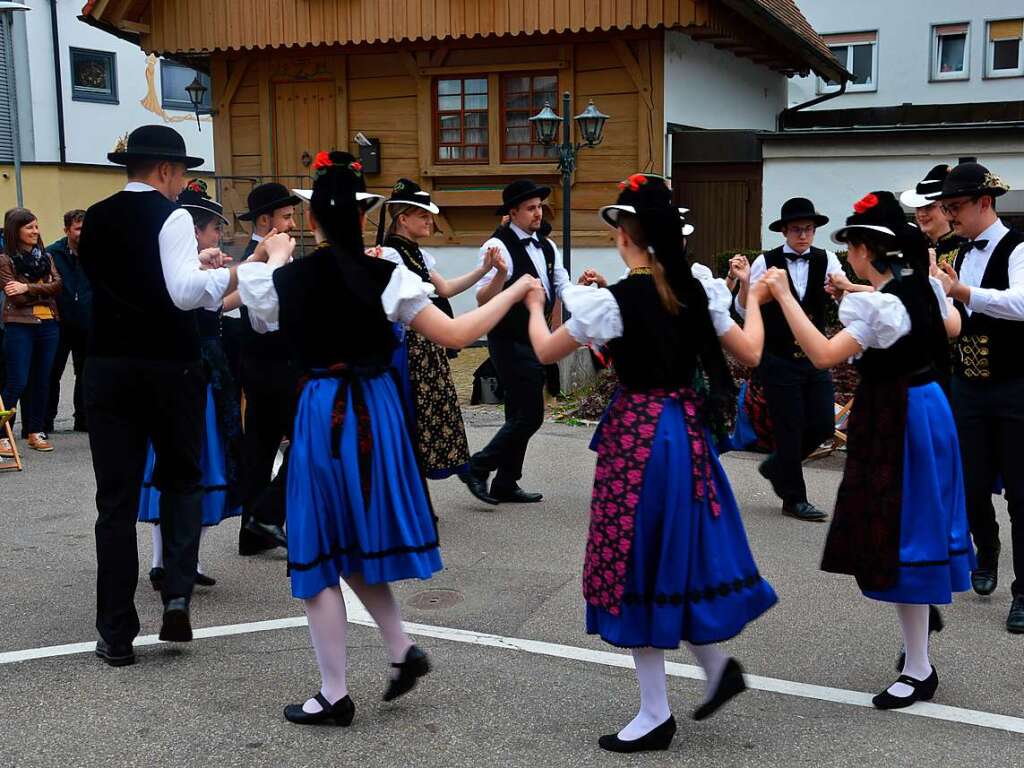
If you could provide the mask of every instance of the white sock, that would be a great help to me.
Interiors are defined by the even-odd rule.
[[[332,705],[347,695],[346,663],[347,651],[347,616],[344,598],[339,587],[325,589],[313,598],[304,601],[311,639],[322,678],[321,694]],[[304,712],[313,713],[322,711],[322,707],[313,697],[303,704]]]
[[[162,533],[159,523],[151,525],[152,531],[152,546],[153,550],[152,557],[152,568],[164,568]]]
[[[398,604],[387,584],[367,585],[361,574],[353,574],[346,582],[366,608],[377,625],[388,650],[391,663],[400,663],[404,661],[406,653],[413,644],[411,639],[404,631]],[[392,675],[397,676],[399,671],[392,669]]]
[[[206,536],[209,530],[209,526],[204,526],[201,528],[200,541],[200,553],[201,551],[202,542]],[[197,559],[197,573],[206,575],[202,565],[201,559]]]
[[[618,732],[618,737],[625,741],[632,741],[642,737],[667,720],[671,714],[667,698],[664,651],[660,649],[648,648],[638,648],[632,650],[636,673],[640,689],[640,710],[634,719]]]
[[[696,645],[687,642],[685,645],[694,656],[706,674],[705,702],[711,698],[719,684],[726,665],[729,659],[728,655],[721,651],[716,644]]]
[[[916,680],[925,680],[931,675],[931,666],[928,653],[929,630],[929,605],[896,604],[896,610],[902,629],[906,659],[902,673]],[[911,687],[901,683],[894,683],[887,691],[895,697],[907,697],[913,694]]]

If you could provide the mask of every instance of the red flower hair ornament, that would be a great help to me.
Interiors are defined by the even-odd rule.
[[[205,181],[198,179],[194,179],[189,182],[186,188],[187,190],[205,197],[208,197],[208,187]]]
[[[627,188],[634,192],[639,191],[640,187],[649,181],[646,175],[641,173],[637,173],[632,175],[618,185],[620,190],[624,190]]]
[[[855,213],[862,214],[879,204],[879,198],[874,193],[869,193],[860,200],[855,203],[853,207]]]
[[[330,153],[326,151],[319,151],[314,159],[312,167],[318,176],[325,172],[327,168],[336,167],[330,156]],[[347,165],[348,169],[352,171],[356,176],[360,176],[363,168],[362,164],[358,161],[353,161]]]

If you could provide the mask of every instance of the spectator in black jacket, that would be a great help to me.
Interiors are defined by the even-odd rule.
[[[45,430],[53,433],[55,419],[58,409],[61,379],[70,354],[75,375],[74,394],[74,431],[87,432],[87,425],[81,387],[82,373],[85,362],[88,338],[91,331],[92,299],[92,289],[78,256],[78,244],[85,212],[79,209],[67,211],[64,216],[65,237],[52,244],[48,248],[63,282],[63,290],[57,300],[61,320],[59,345],[51,373],[49,403]]]

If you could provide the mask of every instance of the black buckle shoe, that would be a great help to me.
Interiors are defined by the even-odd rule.
[[[1006,627],[1009,632],[1016,634],[1024,634],[1024,595],[1016,595],[1013,599],[1006,623]]]
[[[214,578],[208,575],[197,571],[195,578],[195,586],[211,587],[217,585],[217,580]]]
[[[97,643],[95,651],[95,655],[101,659],[107,664],[113,667],[120,667],[134,664],[136,660],[133,649],[131,644],[109,644],[104,640],[100,639]]]
[[[930,634],[941,632],[944,628],[944,621],[941,613],[937,606],[929,605],[929,625],[928,630]],[[896,669],[897,673],[901,673],[905,664],[905,650],[901,650],[898,655]]]
[[[162,591],[163,586],[166,574],[165,569],[161,567],[155,567],[150,569],[149,574],[149,579],[154,591]]]
[[[305,711],[302,704],[287,705],[284,711],[284,718],[292,723],[306,725],[314,725],[333,721],[335,725],[342,727],[348,727],[354,718],[355,708],[353,700],[347,695],[333,704],[328,702],[319,691],[313,698],[321,705],[321,712],[311,713]]]
[[[163,617],[163,621],[159,635],[159,640],[167,642],[192,642],[193,636],[190,621],[188,599],[181,597],[170,599],[165,606]]]
[[[900,675],[896,682],[905,684],[912,689],[912,693],[905,697],[898,697],[889,693],[887,689],[872,698],[872,703],[876,708],[885,710],[906,708],[918,701],[928,701],[932,699],[937,688],[938,682],[937,672],[933,665],[930,676],[924,680],[917,680],[906,675]]]
[[[278,525],[263,523],[253,518],[249,518],[245,524],[245,529],[249,532],[254,534],[269,542],[272,542],[274,546],[287,548],[287,538],[283,529]]]
[[[678,728],[672,715],[663,723],[637,739],[631,740],[622,740],[615,734],[601,736],[598,741],[599,747],[607,751],[621,753],[633,753],[645,751],[663,751],[668,749]]]
[[[488,493],[487,478],[487,473],[482,476],[471,470],[458,475],[459,479],[465,484],[472,495],[477,499],[489,505],[497,505],[499,502]]]
[[[390,680],[382,700],[386,702],[391,701],[411,691],[416,685],[419,678],[429,673],[431,669],[427,655],[415,645],[412,645],[407,652],[402,663],[392,663],[392,667],[399,670],[399,675]]]
[[[516,485],[509,489],[498,489],[493,482],[489,494],[500,503],[513,503],[528,504],[541,502],[544,494],[525,491]]]
[[[828,518],[827,514],[817,508],[808,502],[803,501],[791,504],[785,503],[782,509],[783,514],[802,521],[811,522],[824,522]]]
[[[992,568],[980,568],[972,572],[971,577],[972,588],[978,595],[985,596],[991,595],[996,589],[998,582],[998,569],[994,567]]]
[[[725,665],[721,678],[713,695],[693,712],[692,718],[697,721],[708,718],[730,700],[747,689],[743,675],[743,668],[735,659],[730,658]]]

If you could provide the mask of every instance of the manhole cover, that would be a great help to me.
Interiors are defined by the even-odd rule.
[[[421,609],[443,609],[448,608],[458,603],[463,599],[463,595],[459,591],[444,589],[430,589],[419,592],[406,601],[409,606]]]

